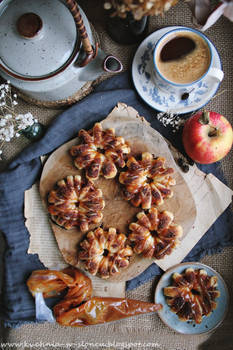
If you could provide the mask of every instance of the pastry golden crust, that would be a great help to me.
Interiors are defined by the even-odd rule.
[[[119,137],[115,136],[115,130],[111,129],[103,130],[100,123],[96,123],[90,131],[80,130],[79,135],[81,142],[80,144],[72,147],[70,153],[74,158],[74,165],[79,169],[86,169],[86,177],[91,180],[97,180],[101,174],[107,179],[114,178],[117,173],[117,167],[123,168],[125,165],[125,157],[130,151],[129,145],[125,142],[123,137]]]
[[[131,201],[132,204],[137,207],[141,205],[143,209],[149,209],[153,205],[159,205],[163,204],[165,198],[171,198],[174,192],[169,188],[177,183],[171,176],[174,172],[173,168],[165,168],[165,158],[160,157],[154,158],[152,154],[148,152],[143,152],[140,160],[136,160],[135,157],[130,157],[127,162],[128,171],[120,173],[119,179],[120,183],[124,185],[123,192],[125,199]]]
[[[117,233],[115,228],[109,228],[108,230],[104,230],[100,227],[92,231],[88,232],[85,239],[80,244],[81,249],[79,253],[79,259],[85,262],[86,269],[93,275],[99,274],[102,278],[106,279],[119,273],[121,269],[128,267],[129,263],[129,259],[133,254],[133,250],[126,244],[127,237],[121,233]]]
[[[99,224],[102,220],[103,214],[101,212],[105,205],[102,195],[102,191],[96,188],[91,181],[84,182],[79,175],[74,176],[70,176],[57,182],[56,188],[51,191],[48,196],[48,210],[51,215],[53,221],[64,228],[69,229],[77,225],[83,233],[88,230],[90,224]]]
[[[167,298],[167,302],[170,307],[172,312],[176,313],[180,320],[183,321],[193,320],[199,325],[202,321],[202,317],[210,315],[211,311],[213,311],[217,306],[215,299],[219,297],[220,293],[217,287],[217,276],[209,276],[205,270],[195,270],[191,268],[187,268],[183,274],[174,273],[172,277],[172,286],[164,287],[164,294]]]
[[[151,258],[162,259],[165,255],[169,255],[179,242],[179,239],[182,235],[183,231],[181,226],[173,223],[173,219],[174,217],[172,213],[167,211],[160,212],[154,207],[152,207],[147,214],[144,212],[137,213],[137,217],[138,221],[135,223],[131,223],[129,227],[132,232],[131,232],[129,236],[129,240],[134,247],[133,249],[136,254],[141,254],[147,258]]]

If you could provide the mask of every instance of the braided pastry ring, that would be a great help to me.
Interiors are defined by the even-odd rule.
[[[143,209],[150,209],[152,205],[159,205],[163,204],[165,198],[171,198],[174,192],[169,188],[177,183],[171,176],[174,172],[174,168],[165,168],[164,164],[166,159],[162,157],[154,158],[152,154],[148,152],[144,152],[141,156],[141,160],[136,160],[135,157],[130,157],[127,162],[128,169],[120,174],[119,179],[120,183],[124,185],[123,192],[125,199],[131,201],[132,205],[136,207],[141,205]]]
[[[132,231],[129,236],[129,240],[134,247],[133,249],[136,254],[141,254],[147,258],[151,258],[162,259],[165,255],[169,255],[178,243],[179,239],[182,235],[183,231],[181,226],[173,223],[174,216],[171,212],[167,211],[159,212],[156,207],[152,207],[147,214],[144,211],[137,214],[138,222],[130,224],[129,229]]]
[[[217,306],[215,299],[220,296],[220,292],[217,288],[217,276],[209,276],[204,269],[196,270],[188,268],[181,274],[175,272],[172,276],[172,285],[164,288],[164,294],[167,298],[167,302],[170,307],[172,312],[176,313],[180,320],[183,321],[194,320],[197,324],[201,324],[203,316],[209,316],[210,314]]]
[[[55,189],[51,190],[48,196],[48,210],[51,215],[53,221],[66,229],[70,229],[75,226],[78,226],[83,233],[88,230],[90,224],[98,224],[102,221],[103,215],[101,212],[105,205],[101,190],[96,188],[91,181],[84,182],[79,175],[74,176],[70,175],[63,179],[58,181]]]
[[[104,230],[100,227],[92,231],[88,232],[85,239],[80,244],[81,249],[79,253],[79,259],[85,262],[85,266],[88,271],[93,275],[99,274],[102,278],[107,279],[111,276],[113,276],[120,272],[121,269],[128,267],[129,263],[129,259],[133,254],[132,249],[126,243],[127,238],[124,234],[120,233],[118,234],[115,228],[111,228]]]
[[[90,131],[82,130],[79,131],[79,136],[82,142],[78,145],[72,146],[69,153],[74,157],[74,165],[79,169],[86,169],[86,177],[90,180],[97,180],[101,174],[107,179],[114,178],[117,174],[117,166],[121,168],[125,167],[125,162],[124,158],[130,151],[129,145],[125,142],[124,138],[115,136],[115,132],[114,128],[103,130],[100,123],[96,123]]]

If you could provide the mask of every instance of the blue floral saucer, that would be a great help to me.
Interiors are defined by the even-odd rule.
[[[205,79],[193,85],[188,99],[184,100],[174,92],[174,93],[163,90],[156,86],[153,77],[153,51],[156,43],[160,38],[163,35],[172,29],[183,28],[180,26],[175,26],[173,27],[166,27],[154,32],[143,41],[138,48],[135,54],[132,65],[132,77],[136,90],[143,100],[153,108],[159,111],[179,114],[188,113],[201,108],[210,101],[210,100],[215,94],[220,84],[218,81],[207,75]],[[209,41],[213,54],[213,67],[221,69],[221,62],[217,51],[213,44]]]
[[[229,296],[227,287],[224,281],[220,275],[215,270],[208,266],[200,263],[191,262],[189,263],[182,263],[173,267],[165,272],[162,276],[158,283],[156,287],[155,296],[155,303],[160,303],[164,306],[158,313],[163,322],[169,327],[179,333],[184,334],[200,334],[204,333],[209,332],[218,327],[224,319],[228,310]],[[171,278],[174,272],[183,273],[187,268],[200,269],[204,269],[209,276],[217,276],[218,279],[217,284],[217,288],[220,292],[220,296],[216,298],[217,306],[215,310],[208,316],[203,316],[202,322],[198,324],[191,320],[186,322],[181,321],[175,313],[171,312],[170,308],[167,303],[162,289],[171,285]]]

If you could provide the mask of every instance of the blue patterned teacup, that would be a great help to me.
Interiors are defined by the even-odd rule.
[[[153,75],[155,84],[162,90],[172,94],[178,94],[182,95],[186,92],[190,93],[191,92],[198,88],[198,84],[208,76],[220,82],[222,81],[224,75],[223,71],[217,68],[213,67],[212,50],[208,40],[206,36],[198,31],[187,27],[185,27],[171,30],[161,37],[155,45],[153,56]]]

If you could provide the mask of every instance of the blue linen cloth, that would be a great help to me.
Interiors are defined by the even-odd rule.
[[[16,327],[24,323],[36,322],[34,301],[27,289],[25,282],[33,270],[44,268],[37,255],[28,255],[27,251],[29,243],[29,233],[24,223],[24,191],[30,188],[39,177],[42,169],[39,157],[50,152],[77,135],[77,131],[82,128],[90,128],[94,122],[103,120],[119,101],[134,107],[138,112],[148,120],[155,129],[172,142],[174,146],[182,150],[180,134],[174,135],[169,127],[165,127],[156,119],[156,111],[152,109],[141,100],[134,89],[128,73],[123,73],[99,84],[91,94],[61,114],[53,121],[42,139],[26,148],[10,165],[6,171],[0,174],[0,229],[4,234],[6,242],[6,249],[4,257],[4,274],[1,315],[5,326]],[[223,247],[233,245],[233,218],[229,207],[219,218],[187,256],[185,261],[198,261],[203,255],[219,252]],[[127,283],[127,290],[135,288],[163,272],[153,263],[146,271]],[[224,181],[222,174],[217,163],[207,166],[199,166],[202,170],[208,173],[211,172],[221,180]]]

